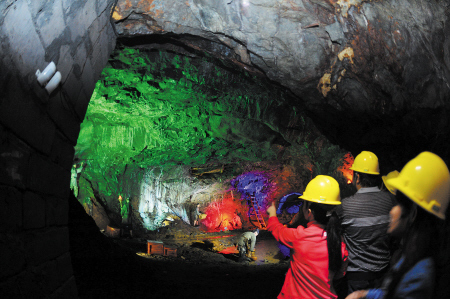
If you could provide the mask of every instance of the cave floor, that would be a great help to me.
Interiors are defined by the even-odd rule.
[[[182,298],[276,298],[282,286],[289,263],[279,251],[276,241],[268,231],[262,231],[257,238],[256,249],[257,261],[238,263],[234,244],[242,231],[230,231],[214,233],[204,233],[200,229],[181,224],[150,235],[140,235],[123,238],[110,238],[103,235],[90,239],[83,235],[84,242],[72,242],[72,264],[77,285],[79,298]],[[147,240],[157,240],[177,248],[176,257],[147,253]],[[76,232],[71,234],[75,240]]]

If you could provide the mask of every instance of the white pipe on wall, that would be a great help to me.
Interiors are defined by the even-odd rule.
[[[51,79],[48,83],[45,88],[47,90],[48,94],[51,94],[54,90],[59,84],[61,81],[61,77],[62,77],[60,72],[58,71]]]
[[[39,69],[36,72],[37,79],[40,85],[43,86],[51,79],[54,74],[56,70],[56,66],[54,62],[52,61],[41,73]]]

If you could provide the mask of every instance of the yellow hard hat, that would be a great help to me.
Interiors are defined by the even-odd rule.
[[[312,180],[308,184],[303,195],[298,198],[304,199],[304,200],[318,203],[332,205],[341,205],[340,195],[340,191],[338,182],[333,178],[329,176],[322,175],[318,175]]]
[[[382,176],[382,181],[383,179],[384,184],[389,191],[393,194],[395,195],[396,193],[396,189],[391,186],[387,181],[387,180],[398,177],[399,173],[399,172],[395,170],[385,175],[387,176]]]
[[[440,157],[433,153],[429,152],[423,152],[407,163],[403,168],[397,178],[389,179],[388,183],[393,187],[400,191],[417,204],[427,211],[442,219],[445,219],[445,214],[450,198],[450,174],[446,164]]]
[[[370,174],[375,175],[379,175],[379,167],[378,160],[377,156],[373,153],[368,151],[363,151],[358,155],[357,155],[352,166],[348,169],[350,169],[357,172]]]

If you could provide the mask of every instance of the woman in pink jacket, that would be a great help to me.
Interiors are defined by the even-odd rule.
[[[309,182],[303,195],[299,197],[304,200],[302,208],[305,217],[308,222],[307,227],[288,228],[283,226],[276,216],[276,208],[274,203],[266,210],[269,215],[268,229],[278,241],[290,248],[292,252],[291,256],[290,267],[286,275],[285,281],[278,298],[282,299],[300,298],[304,299],[313,298],[337,298],[333,285],[333,280],[344,276],[347,263],[348,254],[340,232],[339,220],[334,210],[336,206],[341,204],[339,186],[336,180],[330,176],[319,175]]]

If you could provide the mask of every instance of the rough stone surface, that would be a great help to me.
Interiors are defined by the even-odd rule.
[[[1,140],[0,155],[2,166],[0,169],[0,183],[5,185],[14,186],[20,188],[24,188],[26,181],[26,175],[30,153],[30,148],[26,146],[27,145],[13,135],[8,133],[4,127],[0,125],[0,134]]]
[[[70,100],[64,95],[60,94],[55,94],[49,102],[47,106],[48,115],[57,126],[64,135],[71,143],[72,145],[76,144],[79,132],[79,127],[80,121],[77,117],[73,110],[74,103]]]
[[[71,170],[73,163],[74,149],[71,143],[59,132],[55,136],[51,149],[49,157],[50,157],[51,161],[59,165],[66,170]]]
[[[95,0],[90,0],[88,1],[77,1],[71,4],[70,5],[71,9],[67,13],[67,17],[66,24],[71,30],[72,41],[75,42],[81,38],[86,34],[87,29],[92,23],[96,18]]]
[[[73,161],[74,149],[79,131],[79,125],[85,114],[79,116],[86,108],[95,83],[109,55],[115,46],[115,35],[108,17],[113,0],[69,0],[7,0],[0,2],[0,87],[2,91],[0,98],[0,270],[0,293],[2,298],[77,298],[77,286],[72,272],[67,225],[68,221],[68,202],[70,171]],[[36,70],[43,71],[52,60],[62,75],[62,82],[50,96],[36,80]],[[85,68],[85,64],[90,62],[92,53],[97,53],[98,64]],[[88,29],[94,23],[98,26],[94,30],[95,42],[90,42]],[[80,91],[86,99],[78,108]]]
[[[59,165],[51,163],[40,156],[36,154],[30,156],[28,167],[27,180],[27,184],[31,190],[36,191],[40,193],[54,195],[58,196],[62,198],[67,198],[69,190],[68,188],[70,179],[70,171],[61,168]]]
[[[4,186],[0,186],[0,232],[4,233],[4,232],[8,231],[12,232],[17,231],[22,228],[22,195],[17,189],[10,187]]]
[[[78,292],[76,282],[74,277],[73,276],[67,281],[59,288],[52,294],[48,298],[55,299],[62,298],[74,299],[79,298],[77,294],[78,294]]]
[[[45,47],[50,46],[53,41],[59,37],[61,28],[65,27],[64,15],[62,11],[62,5],[61,0],[56,0],[54,4],[46,9],[41,7],[42,13],[38,13],[36,22],[42,39]]]
[[[25,232],[25,240],[27,240],[25,247],[28,256],[27,260],[30,264],[34,265],[38,265],[42,263],[50,260],[55,259],[59,256],[64,254],[69,251],[69,238],[68,234],[67,227],[54,227],[44,231],[40,230],[34,230]]]
[[[13,60],[23,77],[27,78],[27,83],[31,84],[35,79],[35,73],[37,69],[43,70],[48,65],[43,61],[45,50],[41,43],[38,35],[34,27],[30,12],[25,1],[17,1],[12,6],[5,17],[4,24],[2,30],[6,36],[8,36],[11,49],[9,53],[13,56]],[[20,20],[20,26],[18,26],[16,20]],[[33,28],[33,30],[28,29]]]
[[[46,199],[45,216],[46,214],[46,226],[60,226],[67,225],[68,221],[68,214],[67,210],[68,206],[67,200],[62,199],[60,198],[50,197]]]
[[[46,205],[45,200],[38,195],[30,192],[26,192],[23,197],[23,214],[24,212],[23,219],[24,219],[23,226],[24,229],[34,229],[43,228],[45,225],[45,220],[46,216],[45,209]]]
[[[391,163],[396,163],[389,156],[391,151],[412,153],[427,149],[447,157],[450,153],[447,146],[450,130],[447,118],[450,104],[446,101],[450,96],[450,75],[445,46],[448,42],[449,5],[443,2],[405,1],[354,1],[350,3],[322,1],[199,1],[153,1],[149,2],[120,0],[113,15],[118,33],[127,38],[159,34],[176,34],[175,39],[184,41],[187,47],[200,44],[195,40],[187,38],[185,34],[203,38],[218,44],[216,55],[234,61],[237,67],[261,73],[289,89],[298,96],[298,104],[303,104],[322,132],[333,141],[357,154],[362,150],[371,149]]]
[[[53,133],[55,129],[54,125],[40,108],[40,103],[37,103],[34,98],[19,91],[15,98],[14,96],[14,101],[4,101],[0,103],[0,117],[2,120],[2,124],[10,128],[13,128],[13,131],[29,144],[33,147],[38,149],[43,152],[48,152],[53,138]]]
[[[74,71],[73,71],[75,67],[73,67],[72,71],[68,76],[67,80],[65,82],[64,89],[63,91],[64,97],[63,101],[70,104],[75,103],[79,95],[81,90],[80,86],[82,86],[81,81]],[[69,104],[64,104],[65,106],[69,106]]]
[[[71,48],[67,45],[63,45],[60,49],[59,59],[57,67],[60,70],[65,70],[61,73],[62,77],[61,82],[65,82],[72,70],[73,64],[73,57],[72,57],[70,52]]]
[[[0,279],[3,280],[6,278],[19,273],[26,267],[26,255],[25,251],[23,247],[23,240],[15,237],[9,234],[2,234],[0,237],[0,251],[2,259],[0,261]]]

